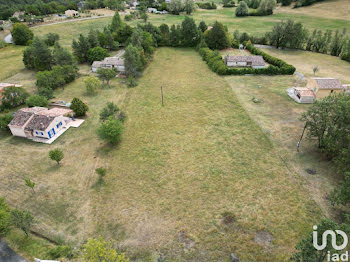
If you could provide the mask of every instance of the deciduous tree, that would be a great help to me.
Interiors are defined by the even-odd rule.
[[[49,151],[49,156],[51,160],[56,161],[58,165],[59,165],[61,161],[64,157],[64,154],[62,150],[57,148],[58,149],[56,149]]]
[[[33,39],[34,34],[33,33],[29,28],[27,25],[21,23],[17,23],[13,25],[13,28],[11,32],[13,40],[13,42],[17,45],[27,45],[28,42]]]
[[[73,98],[70,108],[73,110],[75,116],[78,117],[85,116],[87,111],[89,110],[88,105],[86,104],[78,98]]]
[[[34,222],[34,218],[30,212],[25,210],[13,209],[15,210],[11,210],[11,223],[16,227],[20,229],[28,236],[29,234],[30,229]]]
[[[124,130],[122,122],[112,116],[110,116],[106,121],[102,122],[100,127],[97,132],[100,138],[104,140],[108,143],[113,144],[120,142],[123,131]]]

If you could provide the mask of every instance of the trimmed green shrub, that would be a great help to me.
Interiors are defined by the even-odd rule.
[[[195,3],[197,4],[199,8],[204,9],[210,9],[208,10],[213,9],[217,9],[217,7],[215,3],[213,2],[207,2],[203,3],[197,2],[199,3]]]
[[[292,75],[296,70],[294,66],[288,64],[282,60],[269,55],[256,48],[250,43],[245,43],[246,49],[250,51],[254,55],[262,55],[265,61],[270,64],[268,67],[255,69],[256,68],[230,68],[226,66],[224,61],[222,57],[218,51],[214,51],[208,48],[200,48],[199,53],[212,71],[220,75],[243,75],[247,74],[262,75]]]

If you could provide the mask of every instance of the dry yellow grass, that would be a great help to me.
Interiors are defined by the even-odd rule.
[[[349,0],[328,0],[322,2],[316,3],[310,6],[293,9],[291,6],[287,7],[281,7],[276,10],[276,13],[285,13],[303,15],[318,17],[333,19],[339,19],[350,20],[350,4]]]
[[[342,60],[338,57],[311,52],[304,51],[298,50],[286,50],[268,49],[266,48],[262,50],[267,53],[282,59],[291,64],[295,66],[297,71],[301,72],[307,77],[313,76],[313,67],[318,66],[320,71],[316,73],[316,76],[323,77],[331,77],[338,78],[347,83],[350,83],[350,63]]]

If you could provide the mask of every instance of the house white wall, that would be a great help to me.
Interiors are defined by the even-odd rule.
[[[26,137],[26,135],[24,129],[25,128],[19,127],[9,126],[10,130],[14,137],[15,136],[22,137]]]
[[[49,131],[51,133],[51,137],[55,136],[58,132],[60,132],[62,128],[66,126],[66,123],[63,116],[57,116],[46,129],[45,131],[37,130],[33,130],[33,136],[37,137],[50,139]],[[55,132],[55,135],[52,130],[53,128]],[[60,124],[61,123],[63,124]]]
[[[226,62],[227,66],[232,67],[237,66],[237,63],[235,62],[227,62],[227,64]]]

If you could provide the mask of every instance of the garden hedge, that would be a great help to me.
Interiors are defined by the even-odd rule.
[[[220,75],[243,75],[247,74],[262,75],[292,75],[296,70],[294,66],[288,64],[284,61],[275,57],[271,56],[267,54],[255,47],[250,43],[244,43],[246,49],[250,51],[253,55],[261,55],[266,62],[270,64],[268,67],[256,69],[252,68],[233,68],[227,67],[221,55],[218,51],[214,51],[208,48],[202,48],[198,50],[203,59],[208,65],[211,70],[216,73]]]

